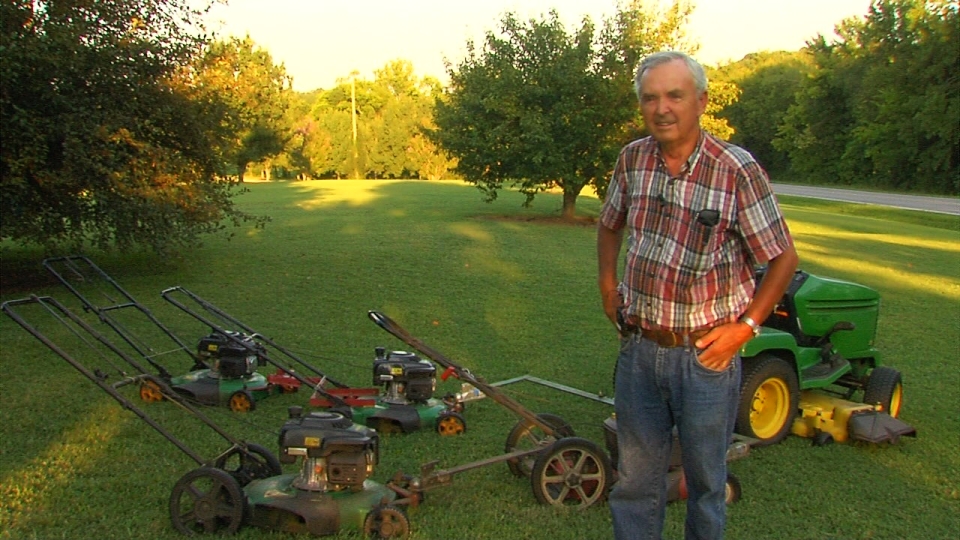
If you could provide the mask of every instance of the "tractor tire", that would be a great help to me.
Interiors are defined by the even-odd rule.
[[[870,405],[879,405],[882,411],[895,418],[899,416],[902,407],[903,391],[901,374],[898,370],[884,366],[873,369],[869,375],[864,392],[863,403]]]
[[[743,377],[735,429],[736,433],[759,440],[753,446],[766,446],[779,443],[789,434],[799,406],[799,384],[796,372],[788,362],[778,357],[768,354],[763,354],[754,358],[744,359]]]

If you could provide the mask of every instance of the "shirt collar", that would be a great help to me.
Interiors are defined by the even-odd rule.
[[[698,141],[693,151],[684,164],[680,172],[680,177],[686,177],[694,168],[701,155],[705,139],[705,133],[702,127],[699,131]],[[665,169],[667,169],[659,143],[656,146],[656,156],[661,166]]]

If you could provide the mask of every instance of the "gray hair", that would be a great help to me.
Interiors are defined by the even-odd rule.
[[[677,51],[663,51],[649,55],[642,60],[637,70],[634,82],[634,89],[639,98],[641,90],[641,78],[649,70],[659,66],[673,61],[680,60],[685,63],[694,79],[694,83],[699,95],[702,94],[707,90],[707,77],[703,66],[691,57],[685,53]]]

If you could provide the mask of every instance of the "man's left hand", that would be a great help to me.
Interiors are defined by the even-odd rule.
[[[738,322],[734,322],[717,326],[693,344],[702,351],[698,354],[698,359],[702,365],[717,372],[726,370],[735,355],[753,336],[752,330],[748,325]]]

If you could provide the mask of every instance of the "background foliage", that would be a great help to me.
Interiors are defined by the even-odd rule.
[[[558,193],[543,193],[530,208],[522,208],[523,194],[507,189],[493,205],[480,202],[473,187],[461,182],[313,181],[252,184],[237,202],[245,212],[271,214],[276,222],[265,230],[248,227],[230,243],[216,238],[180,261],[147,254],[89,251],[88,255],[191,345],[210,330],[190,321],[158,296],[163,288],[181,284],[349,384],[369,386],[375,346],[402,349],[406,346],[367,321],[366,310],[381,309],[425,342],[492,382],[529,374],[610,396],[616,341],[595,289],[595,227],[560,224],[555,217],[563,201]],[[809,440],[794,437],[731,464],[743,484],[744,500],[731,507],[727,539],[781,538],[788,540],[891,540],[954,537],[960,513],[960,455],[955,450],[960,431],[957,354],[960,344],[960,277],[956,274],[958,217],[780,197],[805,270],[878,288],[882,302],[876,343],[885,363],[902,371],[905,387],[903,419],[918,428],[918,437],[893,446],[846,444],[812,448]],[[0,539],[93,538],[180,539],[169,524],[167,501],[174,483],[196,465],[5,316],[0,318]],[[609,540],[612,531],[607,506],[575,513],[537,505],[528,481],[518,480],[501,463],[457,475],[451,485],[429,492],[425,503],[410,514],[415,540],[491,539]],[[490,401],[477,401],[466,406],[467,431],[462,437],[442,438],[428,431],[384,439],[374,479],[383,483],[399,470],[418,475],[420,465],[436,459],[445,468],[499,455],[516,417]],[[601,422],[613,411],[606,405],[521,383],[505,389],[529,409],[560,415],[572,423],[578,434],[602,445]],[[233,434],[274,449],[288,405],[305,405],[308,395],[301,393],[267,398],[248,416],[205,408]],[[5,273],[0,300],[50,293],[85,315],[64,287],[45,281],[38,251],[19,249],[4,256],[0,265],[33,277],[30,285],[13,288]],[[224,440],[163,402],[145,408],[206,457],[225,449]],[[682,538],[683,504],[668,506],[666,537]],[[290,539],[285,535],[248,528],[238,538]],[[596,217],[600,201],[587,195],[579,202],[583,214]],[[174,372],[190,368],[174,353],[162,361]],[[82,356],[92,365],[114,373],[101,357]],[[458,388],[453,380],[438,383],[440,393]],[[71,346],[70,336],[50,331],[50,336]],[[86,348],[70,346],[69,352],[82,355]]]
[[[0,238],[50,246],[79,245],[86,241],[123,248],[140,243],[159,251],[194,243],[200,235],[222,230],[226,224],[251,218],[232,206],[230,184],[221,177],[223,163],[217,154],[226,106],[215,96],[200,101],[192,92],[184,70],[204,42],[201,30],[188,22],[199,17],[193,2],[178,0],[142,0],[113,2],[58,1],[54,2],[7,1],[0,3],[2,30],[0,37],[0,130],[3,134],[0,161]]]
[[[246,220],[263,225],[270,217],[245,215],[232,203],[245,174],[262,179],[362,178],[423,179],[461,178],[475,184],[491,201],[504,187],[517,187],[528,205],[538,195],[555,188],[564,194],[560,215],[571,219],[583,190],[602,196],[619,147],[643,133],[632,89],[633,71],[640,57],[667,47],[696,54],[698,45],[685,31],[693,3],[624,0],[609,17],[567,30],[554,12],[524,22],[507,12],[481,44],[468,43],[468,56],[449,65],[450,85],[416,74],[411,62],[391,59],[369,81],[351,73],[332,88],[293,93],[285,68],[249,39],[210,40],[198,24],[202,3],[182,0],[118,0],[107,4],[77,0],[2,1],[0,84],[0,239],[57,249],[66,246],[142,246],[170,254],[195,245],[209,233],[228,232]],[[875,0],[865,16],[838,22],[835,38],[815,35],[800,52],[760,52],[710,70],[710,104],[702,126],[753,151],[775,180],[960,195],[960,24],[957,0]]]

